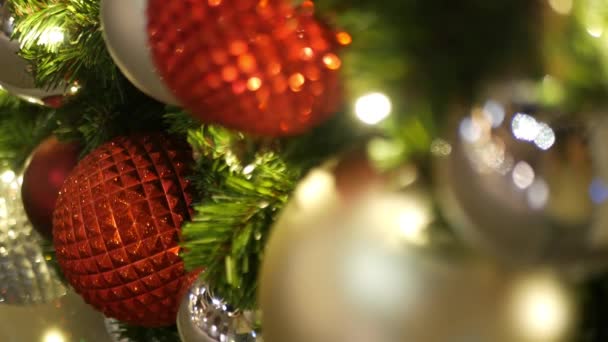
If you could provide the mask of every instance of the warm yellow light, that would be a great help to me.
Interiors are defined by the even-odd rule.
[[[262,80],[260,78],[256,77],[250,77],[247,83],[247,88],[251,91],[256,91],[260,88],[262,84]]]
[[[428,213],[423,207],[416,205],[412,204],[404,208],[398,216],[398,223],[401,234],[408,242],[418,245],[424,245],[427,241],[426,230],[430,220]]]
[[[80,86],[76,84],[75,84],[70,87],[70,92],[71,94],[75,94],[80,90]]]
[[[370,125],[374,125],[377,124],[389,116],[392,109],[392,105],[390,99],[385,95],[381,93],[371,93],[361,97],[356,101],[355,108],[355,112],[358,118],[363,122]]]
[[[556,280],[548,277],[536,277],[524,281],[516,288],[513,299],[513,315],[518,329],[526,340],[543,341],[552,341],[561,340],[567,332],[573,316],[571,305],[565,290]]]
[[[603,29],[600,27],[587,27],[587,30],[588,34],[595,38],[600,38],[603,34]]]
[[[313,170],[299,186],[295,194],[299,204],[302,208],[302,210],[321,207],[331,199],[335,190],[335,180],[332,174],[325,170]]]
[[[6,171],[0,175],[1,180],[5,183],[10,183],[14,180],[16,175],[15,174],[13,171],[9,170]]]
[[[349,45],[352,41],[352,37],[346,32],[343,31],[336,34],[336,36],[337,40],[340,45]]]
[[[339,57],[333,53],[329,53],[323,56],[323,62],[328,69],[332,70],[336,70],[340,68],[342,63]]]
[[[54,329],[46,332],[42,340],[42,342],[64,342],[66,341],[63,334],[59,331]]]

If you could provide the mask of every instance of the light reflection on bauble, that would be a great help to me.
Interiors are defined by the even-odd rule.
[[[605,265],[608,260],[608,219],[604,202],[598,203],[594,198],[603,197],[597,185],[600,180],[608,179],[608,163],[604,149],[608,141],[608,123],[600,116],[581,113],[565,113],[553,108],[546,108],[535,100],[529,83],[512,83],[468,110],[455,110],[463,115],[445,137],[453,147],[449,156],[437,156],[435,164],[438,201],[449,222],[470,245],[512,263],[541,264],[568,266],[566,270],[594,270]],[[491,114],[487,113],[488,103],[504,112],[504,121],[494,128]],[[474,127],[463,130],[463,125]]]

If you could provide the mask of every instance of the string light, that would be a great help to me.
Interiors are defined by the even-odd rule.
[[[512,130],[513,134],[518,140],[529,141],[533,141],[538,135],[540,131],[540,126],[536,119],[529,115],[524,113],[516,113],[512,120]]]
[[[410,202],[408,205],[404,207],[398,215],[398,225],[401,233],[405,240],[413,244],[420,245],[425,245],[428,241],[426,231],[431,218],[425,207],[415,202]]]
[[[16,176],[14,172],[10,170],[7,170],[0,175],[1,180],[5,183],[8,184],[12,182]]]
[[[356,101],[355,108],[355,112],[358,118],[363,122],[370,125],[374,125],[377,124],[389,116],[392,110],[392,105],[390,99],[385,95],[381,93],[371,93],[361,97]]]
[[[65,340],[64,335],[59,331],[54,329],[46,332],[42,340],[42,342],[64,342]]]
[[[561,340],[569,328],[572,317],[572,308],[566,292],[555,279],[542,276],[537,276],[523,280],[516,287],[512,301],[513,314],[516,324],[519,326],[524,338],[536,341],[552,341]]]
[[[78,83],[74,83],[70,88],[70,93],[72,94],[76,94],[81,88],[79,84]]]

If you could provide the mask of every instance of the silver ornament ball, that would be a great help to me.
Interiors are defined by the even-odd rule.
[[[13,28],[13,22],[14,20],[11,15],[7,8],[7,2],[4,0],[0,0],[0,35],[8,37],[12,36]]]
[[[164,103],[176,105],[177,101],[165,85],[156,71],[148,44],[147,21],[146,11],[148,0],[101,0],[101,21],[104,39],[109,52],[117,65],[130,82],[143,92],[152,97]]]
[[[8,9],[8,1],[0,1],[0,89],[3,89],[14,95],[36,104],[44,105],[44,99],[57,96],[63,95],[65,85],[50,89],[44,89],[36,88],[33,77],[30,72],[30,66],[27,61],[17,55],[19,48],[19,42],[11,40],[11,35],[13,31],[13,23],[14,19]]]
[[[112,341],[113,342],[131,342],[127,339],[121,337],[120,327],[119,323],[120,322],[115,319],[111,318],[104,318],[104,322],[105,328]]]
[[[193,342],[197,341],[210,342],[264,342],[256,328],[257,320],[261,319],[255,311],[242,311],[234,309],[230,304],[213,295],[203,281],[199,279],[193,284],[182,302],[178,313],[177,324],[180,337],[184,342]]]
[[[568,114],[547,107],[540,96],[546,80],[538,84],[533,82],[507,82],[491,89],[483,101],[476,105],[452,127],[450,136],[451,154],[436,157],[436,169],[440,206],[450,222],[469,244],[485,252],[514,264],[546,264],[579,274],[603,268],[608,264],[608,160],[604,149],[608,141],[608,121],[599,116],[580,113]]]
[[[20,196],[20,186],[21,178],[16,176],[11,170],[0,173],[0,302],[10,304],[35,304],[49,302],[65,295],[66,291],[56,274],[54,269],[50,268],[45,259],[41,246],[43,240],[33,228],[27,219]]]

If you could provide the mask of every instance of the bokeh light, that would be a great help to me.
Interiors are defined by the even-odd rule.
[[[392,104],[389,98],[385,95],[381,93],[371,93],[361,97],[356,101],[355,108],[355,112],[358,118],[363,122],[370,125],[374,125],[377,124],[388,117],[392,110]]]
[[[535,177],[535,173],[532,167],[526,162],[520,160],[515,166],[513,170],[513,181],[516,186],[521,189],[526,189],[532,185],[534,181]]]
[[[526,340],[539,341],[556,341],[561,340],[570,327],[573,316],[573,308],[566,290],[558,281],[552,277],[544,276],[537,276],[521,280],[519,284],[516,284],[513,294],[511,304],[514,321],[518,329]]]
[[[66,340],[64,336],[60,331],[55,329],[51,329],[46,332],[43,337],[42,342],[65,342]]]

